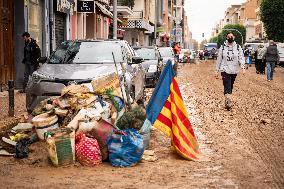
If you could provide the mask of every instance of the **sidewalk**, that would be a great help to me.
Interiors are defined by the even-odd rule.
[[[9,100],[8,91],[0,92],[0,128],[4,127],[8,124],[15,121],[16,119],[17,118],[24,113],[25,113],[26,108],[25,107],[25,97],[26,97],[25,93],[19,93],[16,89],[15,91],[15,105],[14,109],[15,115],[14,117],[9,117],[8,113],[9,109]]]

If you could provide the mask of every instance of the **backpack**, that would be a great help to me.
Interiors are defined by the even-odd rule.
[[[277,55],[277,47],[275,46],[269,46],[267,49],[267,54],[272,55]]]
[[[237,50],[240,55],[240,45],[237,44]],[[223,56],[224,46],[225,45],[220,46],[222,47],[222,60],[224,57]]]
[[[222,61],[224,58],[223,52],[224,50],[224,45],[221,46],[222,50]],[[240,45],[237,44],[238,55],[239,53],[240,55]],[[219,65],[219,69],[220,71],[221,64]]]

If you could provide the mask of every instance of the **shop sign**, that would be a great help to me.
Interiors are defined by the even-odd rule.
[[[57,0],[57,11],[67,13],[72,13],[74,8],[74,0]]]
[[[90,13],[94,13],[94,1],[78,1],[77,4],[77,11],[79,12]]]

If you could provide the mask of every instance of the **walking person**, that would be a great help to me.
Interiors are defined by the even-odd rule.
[[[248,64],[250,68],[252,65],[252,59],[253,51],[252,47],[249,47],[248,50]]]
[[[221,46],[219,50],[216,66],[216,77],[217,79],[220,72],[222,77],[223,82],[225,99],[225,109],[230,110],[232,106],[232,99],[231,97],[235,80],[240,69],[241,68],[243,69],[243,73],[245,73],[245,64],[243,51],[240,45],[238,45],[235,41],[235,37],[233,33],[228,33],[226,37],[227,40],[223,43],[225,44]]]
[[[217,59],[216,52],[217,54],[217,51],[214,47],[211,51],[211,55],[214,60]]]
[[[276,63],[280,59],[279,52],[276,45],[273,40],[270,40],[269,43],[269,45],[266,50],[264,54],[264,56],[266,60],[266,67],[267,81],[269,81],[273,80],[274,71]]]
[[[249,49],[247,48],[251,45],[249,45],[245,47],[244,50],[245,63],[248,64],[249,62]]]
[[[204,51],[204,59],[207,60],[208,60],[209,54],[209,52],[206,48]]]
[[[173,67],[174,70],[177,74],[177,69],[179,61],[179,57],[181,52],[181,48],[179,42],[175,43],[174,44],[173,49],[175,56],[175,63]]]
[[[38,67],[38,61],[37,63],[38,57],[39,59],[41,55],[41,51],[36,41],[36,40],[33,39],[28,32],[24,32],[22,35],[23,38],[25,42],[24,51],[24,57],[22,61],[22,62],[25,66],[24,77],[23,90],[20,92],[25,92],[25,89],[27,85],[29,77]]]
[[[255,55],[255,61],[256,73],[258,74],[262,74],[264,73],[264,69],[262,68],[266,68],[262,65],[264,65],[264,56],[266,49],[263,44],[261,44],[257,47],[259,48],[255,51],[254,57]]]

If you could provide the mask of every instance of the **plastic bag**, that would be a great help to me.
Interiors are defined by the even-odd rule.
[[[126,129],[126,130],[114,132],[109,138],[108,141],[109,159],[112,165],[116,167],[125,167],[132,166],[139,162],[141,160],[144,150],[143,139],[142,137],[137,130],[133,129]]]
[[[76,150],[76,157],[79,162],[83,165],[88,166],[94,166],[99,164],[102,163],[102,158],[100,149],[97,140],[92,138],[87,137],[84,133],[80,133],[76,135],[76,142],[75,146]]]
[[[48,154],[50,159],[54,166],[59,166],[73,164],[75,161],[75,131],[69,130],[71,129],[65,128],[67,129],[59,129],[48,132],[45,133],[46,143],[47,141]]]
[[[28,148],[30,143],[30,139],[29,138],[25,138],[17,142],[15,149],[16,149],[16,155],[15,157],[20,159],[25,158],[27,158],[29,154],[29,148]]]

